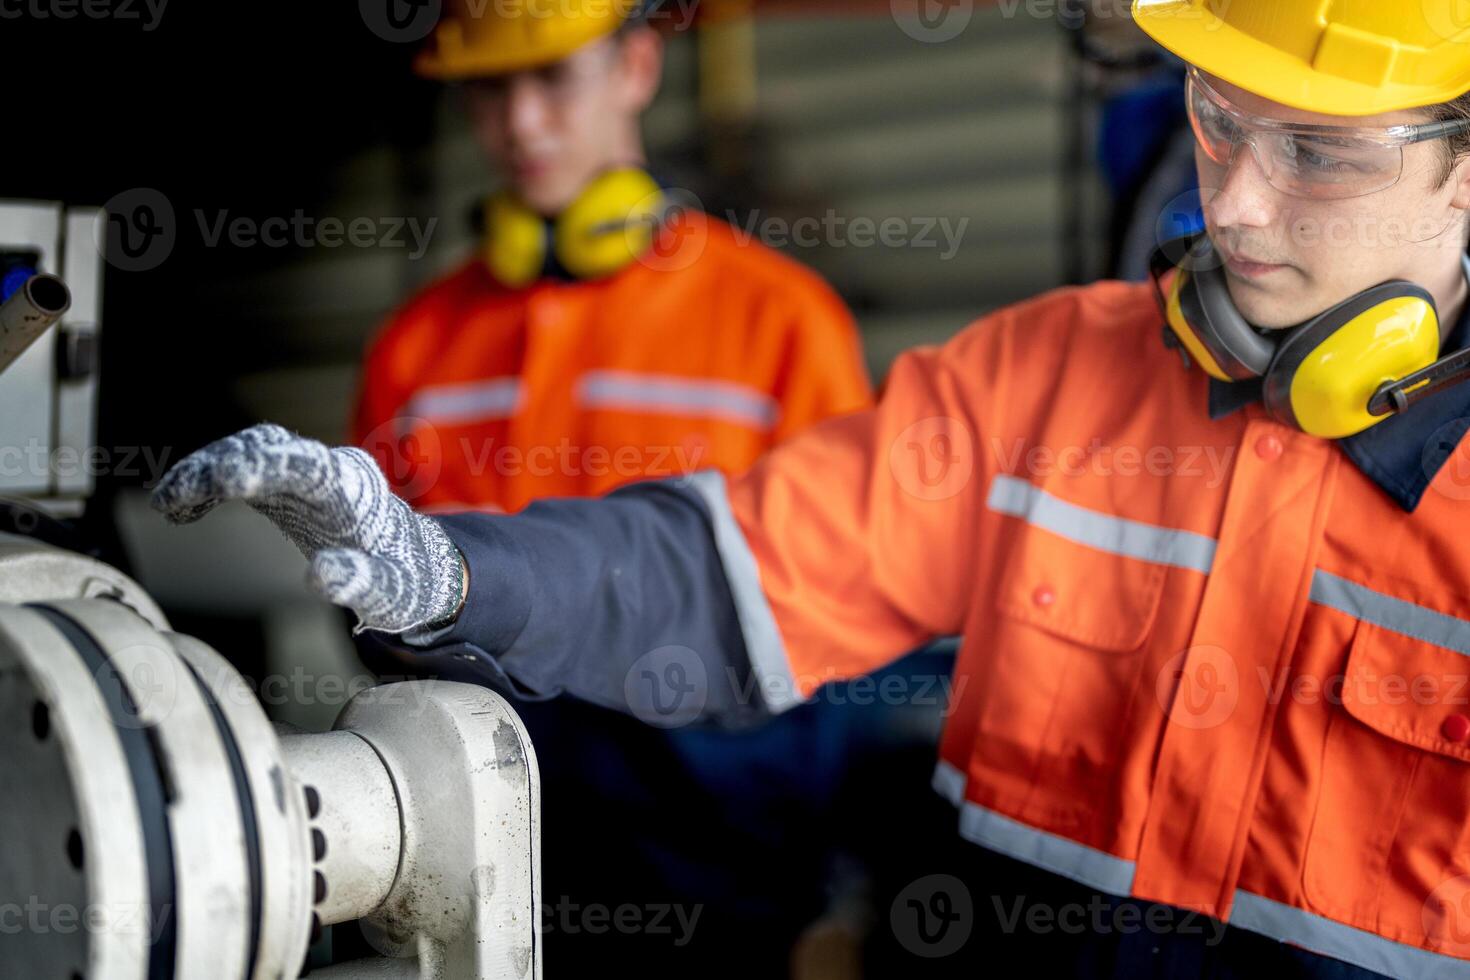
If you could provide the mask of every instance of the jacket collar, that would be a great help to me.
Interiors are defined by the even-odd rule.
[[[1356,435],[1335,441],[1356,466],[1407,512],[1414,512],[1432,480],[1453,453],[1470,427],[1470,382],[1454,385],[1425,399],[1401,415],[1396,415]],[[1212,420],[1224,417],[1262,399],[1262,380],[1227,383],[1211,377],[1209,381],[1209,412]],[[1444,345],[1444,355],[1470,346],[1470,300]]]

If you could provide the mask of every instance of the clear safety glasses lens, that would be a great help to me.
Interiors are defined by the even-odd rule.
[[[1212,163],[1228,168],[1241,144],[1249,144],[1258,164],[1270,185],[1285,193],[1303,198],[1336,199],[1363,196],[1391,187],[1400,179],[1403,168],[1403,145],[1387,143],[1345,128],[1339,135],[1326,128],[1294,129],[1288,125],[1255,125],[1191,72],[1187,90],[1188,114],[1196,139]]]

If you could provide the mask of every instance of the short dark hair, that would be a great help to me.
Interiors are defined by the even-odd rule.
[[[1444,168],[1440,183],[1446,183],[1452,174],[1455,164],[1463,157],[1470,154],[1470,132],[1461,132],[1444,138],[1442,143],[1443,149]],[[1428,107],[1432,122],[1444,122],[1470,120],[1470,91],[1453,100]]]

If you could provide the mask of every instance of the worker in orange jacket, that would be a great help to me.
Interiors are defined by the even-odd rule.
[[[688,194],[662,187],[647,171],[638,120],[659,89],[663,43],[640,0],[565,0],[557,5],[466,3],[448,12],[416,66],[422,74],[460,84],[475,136],[507,184],[486,202],[481,252],[412,298],[374,338],[363,371],[351,439],[376,455],[402,495],[424,508],[489,507],[513,511],[540,497],[596,494],[636,479],[687,474],[703,467],[738,473],[783,438],[821,419],[865,408],[872,399],[852,319],[839,298],[813,273],[755,241],[741,241],[730,226],[689,207]]]
[[[1470,211],[1470,33],[1451,0],[1404,4],[1263,0],[1136,0],[1139,26],[1189,64],[1188,95],[1207,234],[1160,249],[1154,283],[1062,289],[985,317],[942,347],[910,352],[895,365],[878,408],[818,425],[732,481],[713,473],[626,488],[597,501],[545,502],[518,516],[418,517],[399,502],[391,520],[412,531],[401,555],[385,551],[361,520],[332,518],[351,498],[311,504],[307,524],[349,529],[312,555],[317,588],[427,660],[497,672],[532,690],[566,690],[646,716],[754,720],[821,696],[826,682],[868,673],[932,635],[963,635],[933,786],[957,807],[957,830],[976,856],[894,898],[889,923],[920,964],[959,963],[973,977],[1009,948],[1039,974],[1103,976],[1470,976],[1470,385],[1466,235]],[[288,475],[242,489],[220,480],[245,462],[322,451],[284,432],[265,450],[249,432],[203,451],[159,487],[158,506],[184,520],[219,496],[301,495]]]

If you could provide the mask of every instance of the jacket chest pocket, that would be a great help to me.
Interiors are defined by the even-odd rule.
[[[1328,722],[1303,875],[1304,895],[1311,906],[1337,920],[1400,941],[1465,957],[1470,949],[1470,879],[1456,880],[1470,873],[1470,655],[1360,619],[1355,630],[1337,695],[1328,688]],[[1428,624],[1439,641],[1456,628],[1452,618],[1430,613]],[[1448,888],[1456,893],[1435,913],[1434,899]],[[1470,623],[1463,623],[1460,631],[1470,638]]]
[[[1127,732],[1145,662],[1143,655],[1158,618],[1167,569],[1163,565],[1085,545],[1029,524],[1018,529],[993,588],[993,600],[978,611],[991,616],[987,648],[974,652],[986,662],[977,669],[984,691],[977,749],[1004,771],[1029,774],[1030,785],[1065,787],[1067,796],[1081,802],[1091,791],[1116,792],[1115,759]]]

